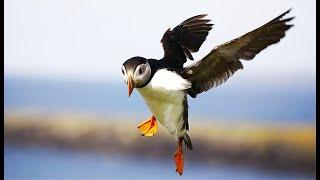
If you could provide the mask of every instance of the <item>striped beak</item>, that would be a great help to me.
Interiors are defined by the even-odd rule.
[[[128,93],[129,97],[130,97],[135,85],[133,80],[131,76],[132,75],[128,75],[127,83],[128,89]]]

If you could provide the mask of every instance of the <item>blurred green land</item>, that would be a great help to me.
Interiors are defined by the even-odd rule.
[[[4,139],[5,145],[35,146],[71,149],[78,151],[86,151],[109,154],[113,153],[125,156],[152,158],[172,158],[176,148],[176,143],[173,137],[161,125],[157,134],[152,137],[142,137],[137,128],[138,120],[128,117],[119,118],[111,117],[102,117],[91,115],[49,114],[38,114],[26,113],[8,112],[5,114],[4,129]],[[194,150],[185,152],[186,163],[222,163],[243,166],[255,167],[270,170],[288,171],[306,173],[315,173],[315,150],[316,130],[313,124],[308,125],[304,124],[280,125],[242,123],[222,123],[223,121],[214,121],[198,123],[196,119],[189,119],[190,135],[194,146]]]

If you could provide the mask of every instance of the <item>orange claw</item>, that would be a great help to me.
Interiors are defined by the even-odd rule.
[[[142,136],[154,136],[157,131],[157,124],[156,119],[153,115],[151,118],[146,121],[142,123],[138,126],[138,128],[142,134]]]
[[[175,160],[176,168],[176,172],[179,173],[180,177],[183,173],[184,165],[184,160],[182,148],[182,143],[179,139],[179,144],[178,149],[175,153]]]

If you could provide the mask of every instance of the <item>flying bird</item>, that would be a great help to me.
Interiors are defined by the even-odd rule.
[[[292,10],[290,9],[262,26],[233,40],[227,42],[214,48],[202,59],[188,66],[184,67],[187,59],[194,60],[192,53],[197,52],[212,28],[213,24],[209,23],[211,20],[204,18],[208,15],[203,14],[192,17],[184,21],[171,30],[170,28],[165,32],[161,40],[164,51],[164,57],[159,60],[146,58],[138,56],[130,58],[123,63],[122,72],[125,83],[127,83],[129,98],[134,88],[138,90],[153,115],[147,120],[138,126],[143,136],[153,136],[157,131],[157,122],[163,125],[175,138],[178,145],[174,157],[177,172],[182,175],[184,166],[183,149],[183,143],[187,149],[192,150],[193,146],[188,132],[189,128],[188,119],[188,105],[187,96],[194,98],[199,94],[219,85],[225,82],[238,70],[244,68],[240,60],[251,60],[261,51],[269,46],[278,42],[285,36],[285,32],[294,25],[287,23],[295,17],[286,18],[282,18]]]

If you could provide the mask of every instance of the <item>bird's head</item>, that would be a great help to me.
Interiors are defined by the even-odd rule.
[[[129,98],[134,88],[138,88],[144,85],[148,81],[151,76],[151,68],[146,58],[140,57],[132,57],[124,62],[122,66],[122,73],[124,80],[128,87],[128,90]]]

